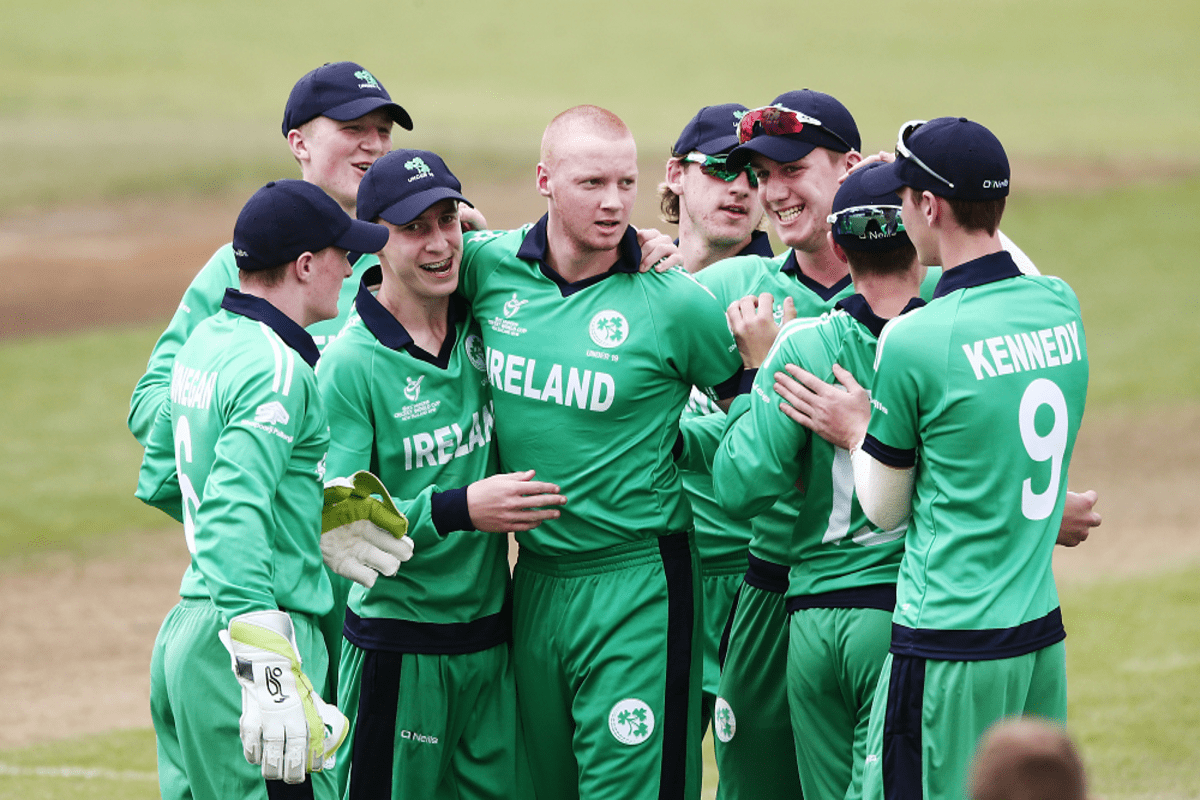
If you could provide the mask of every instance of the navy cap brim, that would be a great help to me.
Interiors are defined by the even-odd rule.
[[[711,156],[729,152],[738,145],[738,136],[733,134],[702,143],[695,148],[695,151]]]
[[[901,172],[904,166],[902,160],[897,160],[872,169],[862,176],[861,183],[864,190],[872,195],[881,195],[896,192],[906,184],[901,176]]]
[[[362,253],[377,253],[387,244],[390,234],[386,227],[373,223],[356,220],[351,220],[350,227],[330,246],[335,246],[351,252]]]
[[[347,121],[356,119],[381,108],[387,110],[392,120],[406,130],[413,130],[413,124],[410,116],[405,109],[395,103],[379,97],[366,97],[351,101],[324,111],[321,115],[339,121]]]
[[[727,163],[732,169],[740,169],[750,162],[753,153],[757,153],[780,163],[787,163],[803,159],[819,145],[786,136],[775,136],[763,135],[756,137],[734,149],[730,154]]]
[[[402,200],[382,210],[377,217],[395,225],[405,225],[413,221],[433,205],[445,199],[453,199],[474,207],[462,194],[448,187],[437,186],[416,194],[406,197]]]

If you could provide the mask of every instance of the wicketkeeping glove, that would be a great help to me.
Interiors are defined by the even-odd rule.
[[[360,471],[347,478],[337,478],[326,483],[322,519],[321,549],[325,563],[335,572],[369,588],[373,586],[378,575],[395,575],[402,562],[411,558],[414,546],[411,537],[406,536],[408,521],[395,506],[388,491],[377,477],[368,471]],[[378,494],[382,500],[375,498],[372,494]]]
[[[282,780],[294,784],[304,782],[307,773],[331,767],[334,753],[347,737],[348,720],[337,708],[324,702],[315,692],[307,676],[303,673],[290,617],[284,611],[270,610],[243,614],[233,618],[227,631],[218,634],[232,656],[234,672],[242,689],[242,714],[240,720],[240,734],[247,762],[261,765],[263,777],[268,780]]]

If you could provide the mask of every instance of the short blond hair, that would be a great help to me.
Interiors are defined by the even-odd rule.
[[[544,164],[550,165],[555,156],[555,151],[563,139],[578,132],[582,132],[614,140],[632,138],[632,133],[622,120],[612,112],[594,105],[580,105],[568,109],[557,115],[547,126],[542,137],[540,151],[540,161]]]

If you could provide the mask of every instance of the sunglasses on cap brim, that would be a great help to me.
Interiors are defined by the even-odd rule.
[[[866,205],[850,207],[828,215],[827,222],[831,224],[835,233],[844,236],[853,236],[860,239],[877,239],[895,236],[905,230],[900,214],[900,207],[891,205]]]
[[[801,133],[806,126],[817,127],[835,138],[850,150],[856,150],[844,138],[812,116],[778,105],[771,105],[750,110],[741,117],[737,126],[739,144],[744,144],[754,138],[756,129],[765,135],[775,136]]]
[[[909,149],[906,143],[907,138],[921,126],[928,122],[925,120],[913,120],[903,124],[899,131],[895,153],[897,157],[909,160],[931,176],[946,185],[951,189],[956,188],[953,183],[935,171],[927,165]]]

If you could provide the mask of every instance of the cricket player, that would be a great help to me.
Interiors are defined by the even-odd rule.
[[[895,161],[864,178],[871,192],[901,191],[903,222],[923,264],[942,264],[945,271],[928,306],[891,323],[879,339],[870,423],[863,445],[852,452],[856,491],[865,514],[880,528],[893,529],[909,519],[898,580],[891,644],[874,699],[865,762],[864,797],[961,798],[971,754],[986,726],[1013,714],[1034,714],[1064,722],[1066,715],[1065,638],[1050,556],[1062,518],[1070,457],[1085,405],[1088,374],[1087,349],[1078,301],[1069,286],[1058,278],[1022,275],[996,236],[1010,183],[1009,162],[1000,141],[982,125],[963,118],[946,117],[902,126]]]
[[[168,400],[182,502],[184,532],[191,560],[180,587],[181,600],[167,616],[155,642],[151,665],[151,711],[157,738],[160,787],[163,798],[204,799],[336,796],[332,776],[320,771],[344,739],[347,720],[318,696],[329,662],[318,622],[333,600],[320,549],[322,501],[329,428],[313,370],[319,352],[305,326],[335,316],[342,280],[352,273],[346,252],[375,252],[388,240],[386,228],[350,219],[338,204],[313,183],[290,180],[268,183],[247,202],[236,222],[233,243],[241,290],[227,289],[218,311],[194,329],[173,360]]]
[[[747,107],[733,103],[703,107],[687,124],[676,141],[666,165],[666,180],[660,186],[660,206],[665,220],[678,224],[678,244],[685,269],[694,274],[721,259],[738,255],[757,255],[768,259],[773,255],[767,233],[759,228],[763,213],[757,197],[757,178],[747,166],[733,171],[726,164],[727,153],[737,145],[738,117]],[[700,389],[694,389],[682,414],[681,428],[704,443],[688,449],[701,455],[694,464],[681,465],[683,486],[693,509],[703,597],[703,689],[701,725],[702,734],[712,717],[720,674],[718,650],[736,591],[746,570],[749,524],[732,522],[718,507],[712,495],[711,460],[724,428],[724,413]]]
[[[354,62],[328,63],[304,75],[293,87],[284,110],[282,132],[305,180],[320,187],[353,217],[358,187],[365,169],[390,150],[393,124],[412,130],[412,121],[407,111],[392,101],[388,92],[370,72]],[[218,311],[225,289],[238,285],[237,265],[233,247],[229,244],[220,247],[189,285],[172,320],[155,345],[146,370],[132,394],[128,424],[131,431],[148,452],[141,466],[136,496],[179,520],[179,491],[173,458],[153,460],[149,453],[170,453],[171,427],[167,394],[175,353],[198,324]],[[350,253],[354,280],[346,281],[339,297],[337,315],[315,322],[310,332],[319,351],[345,324],[361,275],[378,262],[373,253]],[[323,624],[328,646],[334,658],[332,674],[336,674],[336,656],[341,640],[341,611],[350,581],[330,572],[336,604]],[[323,687],[332,701],[337,685]]]
[[[458,180],[436,153],[397,149],[370,166],[358,189],[357,216],[386,226],[390,238],[378,256],[380,266],[364,275],[347,328],[322,354],[317,380],[330,417],[329,474],[345,476],[367,468],[380,477],[407,518],[416,553],[394,577],[380,577],[372,587],[352,586],[346,616],[338,695],[352,726],[352,758],[338,761],[345,798],[508,798],[529,796],[528,775],[520,740],[511,654],[511,592],[505,531],[529,529],[557,515],[563,498],[552,484],[532,480],[533,472],[499,475],[493,439],[494,414],[480,332],[456,290],[463,247],[458,205],[467,202]]]
[[[699,794],[700,613],[698,577],[691,514],[673,458],[680,412],[693,386],[713,387],[717,398],[733,397],[741,373],[740,359],[718,302],[683,269],[638,275],[639,248],[629,221],[637,186],[636,144],[624,123],[608,110],[581,105],[556,116],[544,133],[536,184],[549,209],[539,222],[516,231],[471,234],[465,242],[460,286],[481,326],[493,396],[501,470],[533,470],[571,499],[559,516],[516,536],[522,547],[514,575],[514,653],[519,705],[538,797],[696,798]]]
[[[837,301],[853,293],[848,267],[834,254],[827,237],[829,215],[839,178],[859,160],[860,137],[853,116],[838,100],[823,93],[804,89],[779,95],[771,105],[742,114],[737,130],[740,144],[728,156],[727,165],[735,169],[749,164],[759,181],[759,199],[779,238],[791,249],[773,258],[750,256],[722,260],[697,276],[730,311],[730,324],[742,341],[751,342],[750,330],[756,323],[765,334],[743,353],[748,367],[757,367],[774,340],[777,324],[786,316],[815,317],[833,308]],[[798,510],[799,491],[795,490],[752,520],[748,567],[733,604],[713,720],[715,754],[720,775],[719,794],[722,798],[793,798],[801,793],[786,697],[787,627],[785,596],[788,585],[790,535]]]
[[[900,219],[900,198],[893,193],[874,195],[863,189],[864,176],[880,163],[850,173],[834,197],[828,235],[834,255],[848,264],[856,293],[839,301],[834,310],[816,319],[799,319],[784,326],[755,381],[748,406],[730,420],[714,462],[713,475],[718,501],[738,519],[769,511],[781,497],[790,497],[798,508],[790,531],[778,530],[778,537],[789,548],[786,608],[789,615],[787,690],[799,777],[806,800],[835,800],[859,796],[871,701],[890,639],[896,577],[903,550],[903,528],[884,532],[869,523],[855,498],[848,451],[831,444],[790,420],[773,388],[776,374],[790,364],[801,365],[818,378],[832,381],[834,363],[848,370],[868,391],[872,384],[876,342],[887,319],[924,304],[919,296],[926,271],[919,263]]]

